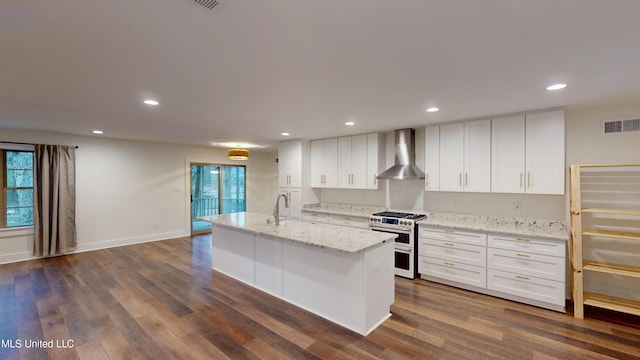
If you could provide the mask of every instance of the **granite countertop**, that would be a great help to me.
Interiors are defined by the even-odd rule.
[[[565,223],[560,221],[546,220],[538,220],[512,217],[508,218],[502,217],[471,215],[447,213],[436,213],[432,212],[427,214],[427,218],[419,221],[418,224],[444,227],[465,230],[470,230],[506,234],[525,236],[533,236],[567,241],[569,238],[569,233]]]
[[[385,211],[386,208],[377,206],[361,205],[326,203],[318,203],[312,204],[304,205],[302,211],[326,214],[355,217],[368,218],[374,213]]]
[[[318,224],[289,220],[281,220],[279,225],[275,225],[273,216],[246,212],[233,213],[201,217],[197,219],[210,222],[215,225],[225,226],[253,233],[292,241],[315,247],[331,249],[349,253],[358,253],[396,238],[395,234],[367,230],[327,224]],[[268,218],[271,222],[267,223]]]

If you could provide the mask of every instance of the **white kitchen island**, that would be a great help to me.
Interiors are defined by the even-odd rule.
[[[363,335],[367,335],[390,316],[390,307],[394,300],[394,234],[323,224],[315,224],[286,220],[275,226],[272,216],[243,212],[203,217],[199,219],[213,223],[212,240],[212,268],[218,271]]]

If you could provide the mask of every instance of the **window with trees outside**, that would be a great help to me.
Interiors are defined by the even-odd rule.
[[[2,156],[3,190],[1,195],[4,208],[2,212],[2,227],[6,228],[26,226],[33,226],[34,222],[34,155],[33,151],[6,150],[0,150]]]

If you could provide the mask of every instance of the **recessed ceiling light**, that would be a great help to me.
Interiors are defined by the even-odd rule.
[[[146,99],[145,101],[144,99],[144,104],[148,105],[155,106],[159,105],[159,102],[155,100],[151,99]]]
[[[435,112],[439,111],[439,108],[437,107],[429,107],[431,108],[427,108],[426,111],[429,112]]]
[[[556,90],[562,89],[566,87],[568,85],[561,83],[557,83],[559,84],[554,84],[547,87],[546,89],[551,91]]]
[[[103,131],[101,130],[93,130],[93,134],[103,134]]]
[[[355,122],[351,121],[348,121],[346,122],[345,123],[346,126],[351,126],[355,125]]]
[[[286,132],[282,132],[281,135],[284,136],[290,136],[290,133]]]

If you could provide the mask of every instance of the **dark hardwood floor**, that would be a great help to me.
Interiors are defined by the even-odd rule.
[[[588,317],[583,321],[571,316],[419,280],[396,279],[396,300],[392,308],[393,316],[367,337],[361,336],[218,273],[210,269],[210,235],[206,235],[109,249],[0,266],[0,359],[316,359],[640,359],[640,325],[637,317],[625,317],[628,325]],[[54,348],[41,348],[51,340]]]

